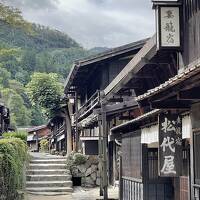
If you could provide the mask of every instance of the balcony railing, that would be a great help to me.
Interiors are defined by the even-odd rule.
[[[54,129],[51,133],[52,135],[52,132],[54,136],[63,134],[65,130],[65,128],[64,124],[58,128],[57,127],[55,131]]]
[[[78,114],[77,115],[78,119],[82,118],[89,113],[90,113],[90,111],[99,104],[100,95],[100,91],[98,89],[88,100],[78,111]]]

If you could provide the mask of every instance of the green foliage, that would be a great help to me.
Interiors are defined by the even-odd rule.
[[[23,172],[24,164],[26,160],[27,156],[27,147],[25,143],[20,139],[16,138],[11,138],[9,139],[1,139],[0,142],[0,194],[0,199],[13,200],[13,199],[18,200],[18,190],[22,189],[23,187]]]
[[[75,153],[73,157],[74,159],[74,164],[77,165],[85,164],[87,160],[87,157],[84,155],[80,153]]]
[[[16,124],[20,126],[25,126],[29,124],[30,122],[30,118],[31,114],[29,110],[28,110],[24,104],[24,100],[23,99],[16,91],[16,90],[11,89],[7,88],[3,88],[2,90],[1,88],[2,100],[6,106],[10,109],[11,115],[11,123]]]
[[[3,87],[8,87],[9,85],[9,81],[11,77],[11,73],[6,70],[5,68],[1,67],[0,68],[0,85],[5,86]]]
[[[32,29],[31,24],[24,20],[23,18],[20,10],[7,6],[1,3],[0,4],[0,20],[10,25],[10,26],[18,28],[22,28],[28,32],[30,32],[31,34]]]
[[[2,98],[0,101],[2,101],[10,108],[11,114],[11,121],[12,127],[32,125],[42,125],[46,120],[44,116],[44,109],[49,116],[52,114],[50,110],[55,108],[59,103],[60,98],[62,91],[60,85],[63,83],[69,72],[73,62],[76,60],[98,52],[99,49],[88,51],[84,49],[74,40],[64,33],[40,25],[32,24],[24,20],[19,10],[6,6],[0,3],[0,82],[0,86]],[[43,83],[38,81],[38,86],[42,83],[42,88],[33,86],[33,77],[35,77],[36,72],[44,73],[47,77]],[[25,85],[32,85],[33,87],[29,90],[30,100],[25,89]],[[33,88],[40,89],[37,91]],[[49,75],[54,72],[54,75]],[[39,103],[37,98],[37,97],[39,97]]]
[[[42,139],[40,142],[40,147],[42,152],[47,152],[49,147],[49,143],[47,139]]]
[[[47,121],[43,113],[42,114],[42,110],[40,106],[36,105],[35,104],[31,110],[31,124],[34,126],[39,126],[44,124],[48,122]]]
[[[49,73],[51,74],[41,73],[35,73],[31,76],[31,80],[26,87],[31,100],[33,104],[37,104],[43,108],[46,109],[48,115],[51,109],[52,110],[58,107],[60,102],[61,96],[63,92],[62,90],[62,86],[59,82],[58,76],[57,74]]]
[[[23,131],[18,131],[16,132],[12,132],[4,133],[3,136],[5,138],[18,138],[25,142],[26,144],[27,138],[27,132]]]
[[[67,169],[72,170],[74,166],[85,164],[87,160],[87,156],[80,153],[72,152],[68,155],[67,160],[66,164],[67,168]]]

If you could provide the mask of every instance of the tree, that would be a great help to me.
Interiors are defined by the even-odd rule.
[[[9,80],[11,77],[10,71],[9,73],[5,68],[1,67],[0,68],[0,84],[5,87],[8,87],[9,85]]]
[[[26,86],[28,94],[33,104],[34,105],[38,105],[45,109],[48,116],[50,116],[53,110],[57,109],[59,107],[62,94],[62,86],[59,82],[59,79],[57,74],[53,73],[48,74],[44,73],[35,73],[31,76],[31,80]]]
[[[14,78],[18,81],[24,85],[26,85],[30,80],[29,73],[27,71],[21,70],[16,73]]]
[[[31,111],[31,125],[36,126],[42,125],[43,124],[47,122],[45,118],[45,117],[41,111],[42,109],[37,105],[33,106],[33,107]]]
[[[13,27],[22,28],[28,32],[32,33],[32,27],[31,23],[29,23],[23,19],[21,11],[18,9],[7,6],[2,3],[0,3],[0,20],[12,26]]]
[[[25,107],[24,102],[22,98],[15,90],[7,88],[1,88],[1,93],[2,97],[1,101],[10,109],[11,115],[11,124],[15,124],[18,126],[25,126],[29,124],[30,124],[30,111]]]
[[[57,74],[53,73],[48,74],[44,73],[35,73],[31,76],[31,80],[27,85],[27,90],[31,100],[33,104],[37,106],[38,105],[46,110],[46,113],[49,118],[54,116],[58,114],[63,114],[61,115],[65,118],[67,134],[67,152],[70,153],[72,149],[72,145],[71,144],[72,140],[72,136],[71,123],[69,115],[68,107],[67,107],[65,102],[63,107],[63,102],[61,101],[61,97],[63,92],[62,89],[63,89],[61,84],[59,83],[59,79]]]
[[[35,71],[36,63],[36,53],[32,50],[27,50],[24,54],[22,58],[22,61],[21,62],[23,70],[29,72],[33,72]]]

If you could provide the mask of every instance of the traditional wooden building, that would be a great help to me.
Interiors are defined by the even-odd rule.
[[[116,104],[116,99],[112,99],[108,103],[104,104],[102,100],[105,98],[104,92],[105,88],[116,78],[119,73],[125,70],[127,65],[143,46],[147,40],[147,39],[141,41],[135,42],[127,45],[112,49],[106,52],[94,56],[90,58],[79,61],[75,63],[67,79],[65,87],[65,92],[69,99],[69,102],[74,102],[73,107],[71,110],[72,115],[73,139],[74,149],[80,150],[87,155],[95,155],[99,154],[100,160],[103,159],[103,151],[107,148],[109,152],[107,158],[108,166],[104,166],[105,169],[109,168],[109,180],[110,184],[114,184],[115,180],[119,180],[119,169],[117,160],[119,160],[120,142],[108,136],[108,130],[125,120],[132,118],[132,114],[127,110],[127,106],[130,108],[137,106],[135,102],[130,101],[130,99],[124,96],[123,102]],[[102,107],[104,107],[104,117],[102,114]],[[101,148],[103,146],[106,148]]]
[[[39,141],[43,139],[47,139],[50,133],[50,129],[46,126],[48,125],[40,125],[42,126],[38,126],[30,128],[27,129],[28,134],[27,139],[27,143],[29,147],[30,151],[37,151],[37,153],[40,149],[40,146]]]
[[[2,133],[9,131],[10,120],[9,109],[7,108],[2,104],[0,104],[0,135],[1,137]]]
[[[171,200],[199,199],[200,195],[198,178],[199,170],[198,146],[199,114],[199,97],[198,93],[199,85],[199,39],[198,23],[199,9],[199,1],[164,1],[154,1],[154,6],[157,16],[157,35],[151,38],[136,55],[127,66],[107,87],[104,91],[107,100],[115,95],[127,96],[127,90],[134,89],[133,101],[137,101],[139,105],[140,116],[134,115],[134,119],[128,121],[112,128],[111,132],[114,138],[122,141],[120,192],[120,199],[173,199]],[[134,98],[134,95],[139,97]]]
[[[49,141],[50,149],[54,149],[54,150],[59,152],[64,151],[66,152],[67,150],[67,132],[65,122],[65,118],[61,116],[56,116],[50,120],[47,126],[48,126],[51,131],[50,132]]]
[[[63,98],[63,104],[56,109],[51,111],[53,116],[49,121],[47,125],[47,126],[50,130],[50,132],[48,137],[49,141],[49,146],[50,150],[53,150],[63,154],[67,154],[71,153],[72,149],[71,122],[71,120],[69,114],[69,110],[73,109],[70,103],[68,105],[66,104],[67,100],[66,98]]]
[[[116,95],[116,101],[118,101],[117,97],[121,97],[131,99],[130,101],[135,104],[135,107],[126,107],[127,111],[131,114],[131,120],[127,118],[126,122],[117,125],[110,130],[111,136],[121,142],[121,162],[120,191],[121,199],[133,199],[137,200],[146,199],[173,199],[174,193],[174,189],[172,181],[170,178],[160,178],[158,172],[158,153],[157,149],[158,145],[158,129],[157,116],[160,111],[158,110],[152,111],[149,105],[143,106],[139,106],[135,100],[136,96],[164,82],[177,73],[177,55],[175,51],[167,52],[161,52],[156,49],[156,37],[154,36],[150,39],[149,39],[143,47],[130,62],[125,68],[126,70],[120,72],[118,75],[104,90],[105,98],[108,102]]]
[[[116,55],[117,48],[109,58],[109,53],[76,63],[67,80],[65,90],[69,97],[75,97],[74,116],[74,124],[75,141],[81,138],[83,142],[78,143],[80,148],[87,152],[86,147],[91,145],[90,140],[98,140],[99,147],[100,159],[109,160],[109,166],[103,161],[102,174],[104,184],[107,176],[107,166],[109,169],[110,179],[120,177],[120,199],[127,200],[150,200],[158,199],[183,200],[200,198],[199,173],[199,157],[198,153],[199,137],[199,87],[199,41],[199,23],[200,5],[198,0],[154,0],[153,5],[156,12],[156,35],[146,41],[143,41],[142,45],[129,55],[124,56],[123,48]],[[114,68],[112,63],[119,63],[120,68],[112,76]],[[120,165],[118,173],[112,167]],[[126,62],[120,64],[122,60]],[[105,152],[108,152],[107,158]]]

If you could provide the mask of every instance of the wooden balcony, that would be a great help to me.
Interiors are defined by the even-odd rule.
[[[100,97],[100,92],[98,89],[88,100],[78,111],[77,116],[78,120],[81,120],[82,119],[91,113],[93,109],[99,105]]]
[[[64,124],[58,128],[57,127],[55,131],[55,128],[51,133],[51,135],[55,136],[62,135],[65,131],[65,125]]]

